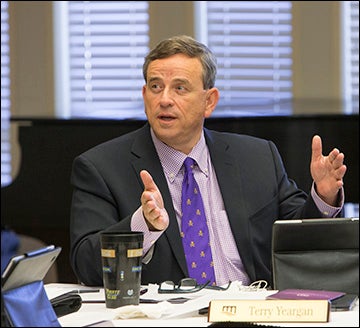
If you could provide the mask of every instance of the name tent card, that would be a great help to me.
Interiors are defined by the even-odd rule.
[[[325,300],[212,300],[209,307],[208,320],[210,322],[329,322],[330,305],[329,301]]]

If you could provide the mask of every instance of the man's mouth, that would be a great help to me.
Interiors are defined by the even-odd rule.
[[[170,121],[175,119],[176,118],[168,115],[160,115],[157,117],[161,120],[166,121]]]

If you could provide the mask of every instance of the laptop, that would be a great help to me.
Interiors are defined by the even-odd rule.
[[[288,220],[278,220],[274,222],[272,233],[272,287],[278,290],[289,289],[309,289],[339,291],[359,295],[359,218],[316,218],[314,219]]]
[[[61,251],[62,247],[55,247],[53,244],[45,247],[28,252],[27,253],[12,257],[6,267],[1,277],[2,287],[2,292],[35,282],[43,279],[50,268],[57,258]]]

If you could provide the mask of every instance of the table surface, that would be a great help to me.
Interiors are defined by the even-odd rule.
[[[207,315],[199,315],[198,310],[208,305],[210,300],[215,299],[265,299],[265,297],[276,292],[267,290],[257,291],[246,291],[240,286],[233,283],[227,292],[203,290],[199,292],[188,294],[184,297],[190,297],[188,301],[182,304],[172,304],[160,301],[174,297],[175,294],[167,294],[163,295],[157,294],[157,285],[152,285],[146,286],[149,291],[142,297],[156,299],[161,302],[155,304],[147,304],[141,303],[140,305],[128,306],[112,309],[106,308],[104,297],[103,288],[100,287],[98,292],[84,293],[80,294],[83,300],[82,306],[78,311],[59,318],[59,321],[62,327],[82,327],[97,323],[96,327],[139,327],[143,326],[150,327],[206,327],[211,324],[208,320]],[[270,326],[293,327],[359,327],[359,300],[352,311],[344,311],[330,312],[329,322],[325,323],[278,323],[259,323],[259,325]],[[71,290],[95,289],[96,288],[73,284],[46,284],[45,287],[49,299],[62,294]],[[86,303],[91,301],[97,303]],[[175,296],[185,296],[177,294]]]

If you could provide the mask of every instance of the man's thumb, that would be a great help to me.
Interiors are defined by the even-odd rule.
[[[152,191],[157,190],[157,187],[152,177],[149,172],[145,171],[147,170],[143,170],[140,172],[140,176],[144,185],[144,189],[148,191]]]
[[[322,143],[321,138],[317,135],[315,135],[312,140],[312,160],[315,160],[322,156]]]

